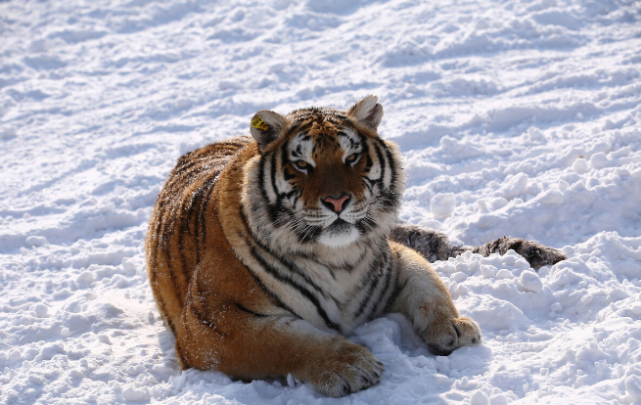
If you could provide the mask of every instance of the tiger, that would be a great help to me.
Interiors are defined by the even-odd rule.
[[[269,110],[258,111],[250,121],[250,136],[238,136],[206,146],[181,156],[160,192],[150,220],[145,246],[149,281],[161,316],[175,337],[175,352],[183,369],[217,370],[240,380],[282,378],[289,375],[308,383],[325,396],[339,397],[371,387],[381,380],[385,365],[366,348],[346,338],[358,326],[389,313],[403,313],[434,355],[448,355],[458,347],[479,345],[482,341],[481,329],[473,319],[459,315],[447,288],[425,258],[443,259],[473,248],[452,245],[445,235],[399,221],[398,215],[407,178],[398,146],[377,133],[384,111],[376,96],[369,95],[345,111],[327,107],[300,108],[284,116]],[[486,254],[511,246],[521,250],[533,246],[513,238],[477,251]]]

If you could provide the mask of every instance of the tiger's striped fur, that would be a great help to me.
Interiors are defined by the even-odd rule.
[[[212,144],[182,157],[164,185],[151,218],[146,247],[149,278],[161,315],[176,337],[176,351],[183,366],[217,370],[244,379],[284,376],[290,373],[328,395],[339,396],[366,388],[378,382],[384,367],[370,352],[342,337],[361,324],[390,311],[404,313],[435,354],[448,354],[457,347],[480,343],[480,330],[472,319],[460,317],[445,286],[426,261],[414,251],[387,238],[395,224],[405,181],[400,154],[395,144],[381,139],[376,130],[384,112],[376,97],[368,96],[346,112],[328,108],[299,109],[284,117],[270,111],[259,111],[252,121],[251,137],[239,137]]]

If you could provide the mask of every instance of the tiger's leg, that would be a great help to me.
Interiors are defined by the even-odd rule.
[[[269,315],[248,309],[233,300],[215,300],[210,296],[203,299],[190,299],[183,312],[180,326],[177,331],[176,349],[184,368],[192,367],[204,370],[218,370],[240,379],[261,379],[292,375],[300,380],[307,381],[319,391],[328,396],[338,397],[362,390],[378,383],[385,366],[367,349],[351,342],[342,336],[321,331],[302,319],[291,316]],[[263,307],[262,312],[270,311]]]
[[[500,238],[478,247],[464,246],[457,246],[450,243],[446,235],[428,228],[406,223],[397,223],[391,233],[390,238],[421,253],[430,263],[439,260],[445,260],[449,257],[455,257],[467,251],[487,256],[493,253],[505,254],[510,248],[526,259],[532,268],[537,269],[546,265],[552,265],[567,258],[561,252],[553,248],[544,246],[531,241],[510,237]]]
[[[439,355],[448,355],[456,348],[467,345],[478,345],[481,341],[481,334],[479,326],[471,318],[460,316],[445,285],[429,264],[418,253],[399,244],[390,241],[395,260],[395,268],[398,273],[397,292],[388,305],[390,312],[400,312],[409,318],[418,334],[425,340],[431,353]]]

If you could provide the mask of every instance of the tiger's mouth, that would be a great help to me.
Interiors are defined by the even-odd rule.
[[[322,231],[318,242],[324,245],[332,247],[339,247],[348,245],[354,242],[360,237],[360,233],[354,224],[352,224],[339,217]]]
[[[341,230],[349,228],[352,224],[349,223],[343,219],[339,217],[336,220],[328,226],[327,229],[331,229],[335,232],[340,232]]]

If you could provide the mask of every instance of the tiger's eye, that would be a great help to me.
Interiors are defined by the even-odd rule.
[[[349,163],[353,163],[357,160],[360,155],[361,154],[352,154],[346,158],[346,162]]]
[[[298,161],[294,163],[298,168],[302,170],[306,170],[308,168],[309,164],[305,161]]]

